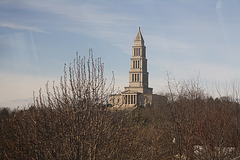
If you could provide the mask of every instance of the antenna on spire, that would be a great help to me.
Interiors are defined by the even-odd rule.
[[[138,29],[140,32],[140,27]]]

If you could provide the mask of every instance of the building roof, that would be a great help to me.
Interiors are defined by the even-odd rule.
[[[131,90],[126,90],[121,93],[123,94],[138,94],[139,92]]]
[[[139,26],[139,29],[134,41],[134,44],[140,45],[138,44],[143,45],[144,45],[144,40],[141,33],[140,28]],[[139,42],[140,42],[140,43],[139,44]]]

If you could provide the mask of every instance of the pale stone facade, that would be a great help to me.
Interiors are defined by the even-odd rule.
[[[137,34],[134,40],[134,44],[132,47],[132,55],[130,68],[129,75],[129,86],[125,87],[125,91],[121,92],[121,94],[115,95],[111,95],[110,98],[110,103],[115,107],[130,108],[140,106],[144,106],[152,103],[152,98],[153,96],[152,91],[153,89],[148,87],[148,78],[147,65],[146,52],[146,48],[144,44],[144,40],[143,38],[139,27],[138,33]]]

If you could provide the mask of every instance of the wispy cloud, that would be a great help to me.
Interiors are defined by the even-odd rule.
[[[216,9],[221,9],[223,7],[223,3],[222,0],[218,0],[218,2],[216,4]]]
[[[51,29],[54,28],[54,30],[72,32],[78,34],[82,34],[100,39],[104,38],[104,40],[109,41],[113,45],[119,48],[123,51],[126,52],[125,44],[122,44],[122,39],[128,38],[122,36],[129,32],[129,28],[136,25],[141,20],[137,17],[121,10],[113,10],[111,6],[100,4],[96,4],[92,1],[88,1],[82,2],[79,1],[75,2],[61,1],[57,3],[53,1],[34,1],[30,0],[20,1],[10,0],[5,2],[1,5],[7,5],[13,8],[23,10],[27,10],[31,12],[36,12],[50,15],[49,17],[45,17],[45,19],[41,19],[27,20],[23,16],[22,21],[26,24],[31,24],[34,22],[38,26],[44,26],[44,30],[40,28],[26,25],[21,25],[14,23],[0,23],[0,26],[5,27],[16,29],[20,29],[31,30],[37,32],[51,32]],[[61,21],[61,25],[55,23],[55,19],[54,21],[53,18]]]
[[[136,17],[131,16],[124,12],[121,13],[117,12],[111,12],[107,11],[109,10],[108,6],[104,6],[91,4],[91,2],[87,3],[75,2],[68,3],[67,1],[62,1],[58,3],[54,2],[44,1],[33,1],[29,0],[18,2],[20,1],[11,0],[7,3],[12,5],[12,7],[20,9],[25,9],[33,11],[46,12],[57,15],[61,15],[64,18],[68,18],[64,20],[75,22],[74,23],[74,24],[83,25],[84,22],[86,27],[107,27],[113,25],[118,26],[122,26],[127,23],[120,23],[123,22],[127,22],[126,21],[130,22],[136,19]],[[17,3],[15,4],[12,3]],[[70,25],[72,24],[67,24]],[[63,27],[65,26],[60,26]]]
[[[18,30],[27,30],[35,32],[38,32],[47,33],[41,29],[37,27],[35,27],[24,25],[19,24],[11,22],[0,22],[0,27],[4,27]]]
[[[145,36],[148,40],[148,44],[149,43],[151,44],[151,48],[154,49],[158,50],[160,49],[166,52],[170,52],[175,53],[181,51],[183,52],[187,50],[189,50],[193,47],[190,44],[183,41],[178,40],[169,38],[170,37],[166,38],[165,36],[157,35],[147,35]]]

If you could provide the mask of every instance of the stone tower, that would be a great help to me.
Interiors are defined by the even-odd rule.
[[[144,45],[144,40],[143,38],[139,27],[138,33],[137,34],[134,40],[134,44],[132,47],[132,52],[131,65],[129,73],[129,87],[125,87],[125,91],[129,90],[137,92],[144,94],[152,94],[152,88],[149,88],[148,85],[148,78],[147,65],[146,52],[146,48]]]
[[[111,95],[110,98],[110,102],[113,106],[118,107],[123,107],[123,109],[133,108],[139,106],[144,106],[152,103],[152,98],[153,96],[152,91],[153,89],[148,87],[148,78],[147,65],[146,52],[146,48],[144,44],[144,40],[139,27],[138,32],[134,40],[134,44],[132,47],[132,54],[130,66],[129,77],[129,86],[125,87],[125,91],[121,92],[121,94],[115,95]]]

